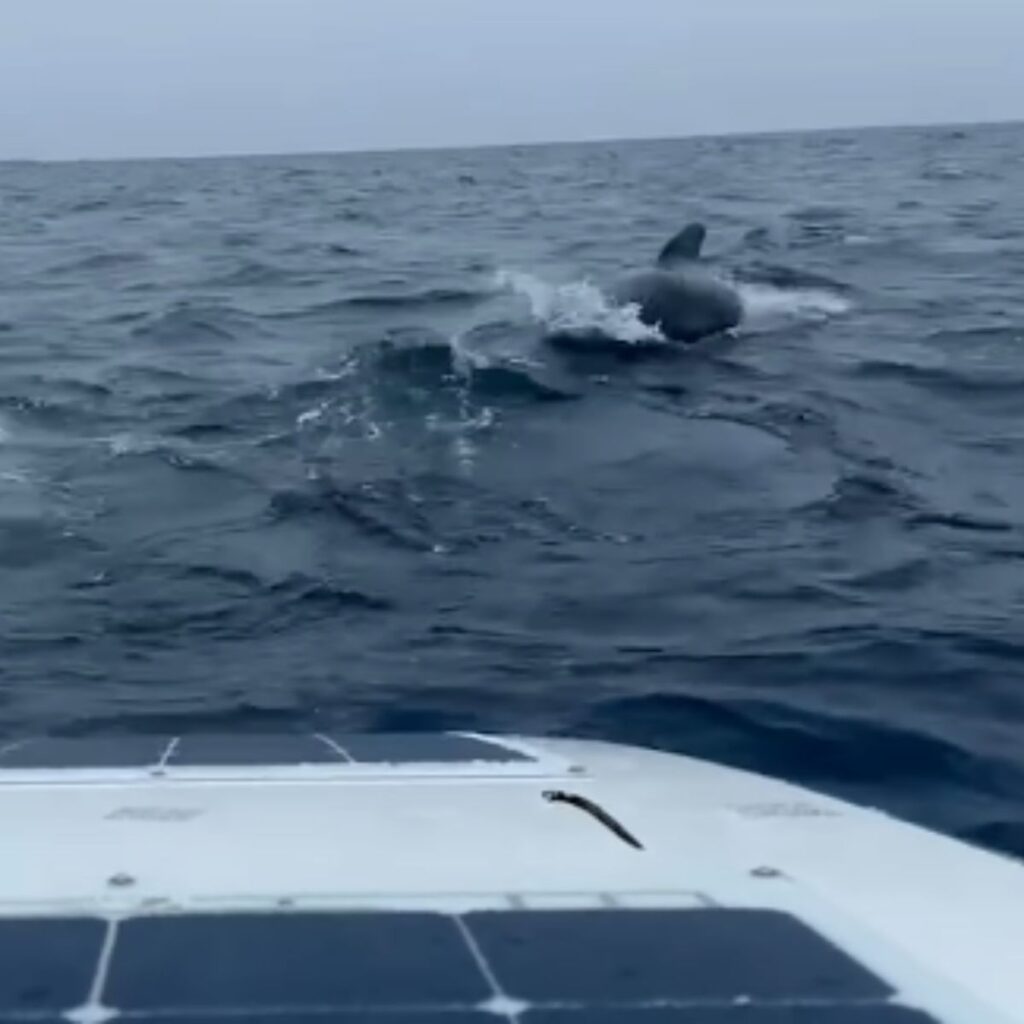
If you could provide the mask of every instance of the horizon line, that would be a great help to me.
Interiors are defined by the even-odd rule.
[[[706,139],[753,138],[850,132],[903,131],[938,128],[957,129],[1024,125],[1024,116],[967,121],[935,121],[852,124],[796,128],[776,128],[693,132],[675,135],[601,136],[573,139],[540,139],[523,141],[464,143],[444,143],[433,145],[404,145],[327,149],[265,150],[212,152],[187,155],[160,153],[148,155],[114,156],[0,157],[0,164],[124,163],[137,162],[227,160],[392,155],[411,153],[447,153],[510,149],[551,148],[561,146],[578,146],[685,141]]]

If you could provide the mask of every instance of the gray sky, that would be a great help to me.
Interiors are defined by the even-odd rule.
[[[871,124],[1024,119],[1024,0],[0,0],[0,159],[257,153],[650,136]]]

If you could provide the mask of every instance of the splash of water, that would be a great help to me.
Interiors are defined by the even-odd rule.
[[[629,343],[662,342],[666,340],[657,328],[643,323],[639,317],[639,308],[635,303],[617,307],[594,284],[585,280],[556,285],[524,272],[503,270],[496,276],[499,287],[510,290],[529,301],[532,316],[552,333],[581,334],[599,334]]]
[[[822,321],[848,313],[852,305],[846,298],[823,289],[782,289],[763,284],[737,283],[736,287],[739,293],[744,311],[744,322],[750,326],[763,328],[794,320],[811,321]]]
[[[526,272],[500,271],[497,285],[523,297],[529,302],[532,316],[550,332],[573,334],[599,334],[629,343],[659,343],[667,340],[656,327],[641,322],[637,304],[616,306],[594,285],[586,280],[554,285]],[[823,321],[849,312],[852,303],[840,295],[822,288],[783,289],[764,284],[731,282],[739,293],[743,307],[745,325],[759,330],[794,321]]]

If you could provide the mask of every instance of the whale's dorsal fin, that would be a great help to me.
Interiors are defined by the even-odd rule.
[[[706,235],[706,227],[697,221],[689,224],[670,240],[661,251],[657,260],[657,265],[661,267],[669,267],[679,262],[697,260],[700,256],[701,249]]]

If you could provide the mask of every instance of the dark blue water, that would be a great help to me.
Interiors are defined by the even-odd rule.
[[[1024,127],[1002,126],[407,154],[0,166],[0,729],[4,733],[208,728],[470,728],[582,734],[652,744],[762,770],[865,801],[1000,848],[1024,853]],[[716,271],[741,283],[750,318],[737,336],[675,351],[603,301],[599,286],[618,272],[645,264],[687,219],[706,220]],[[557,332],[620,339],[580,349],[543,340]]]

